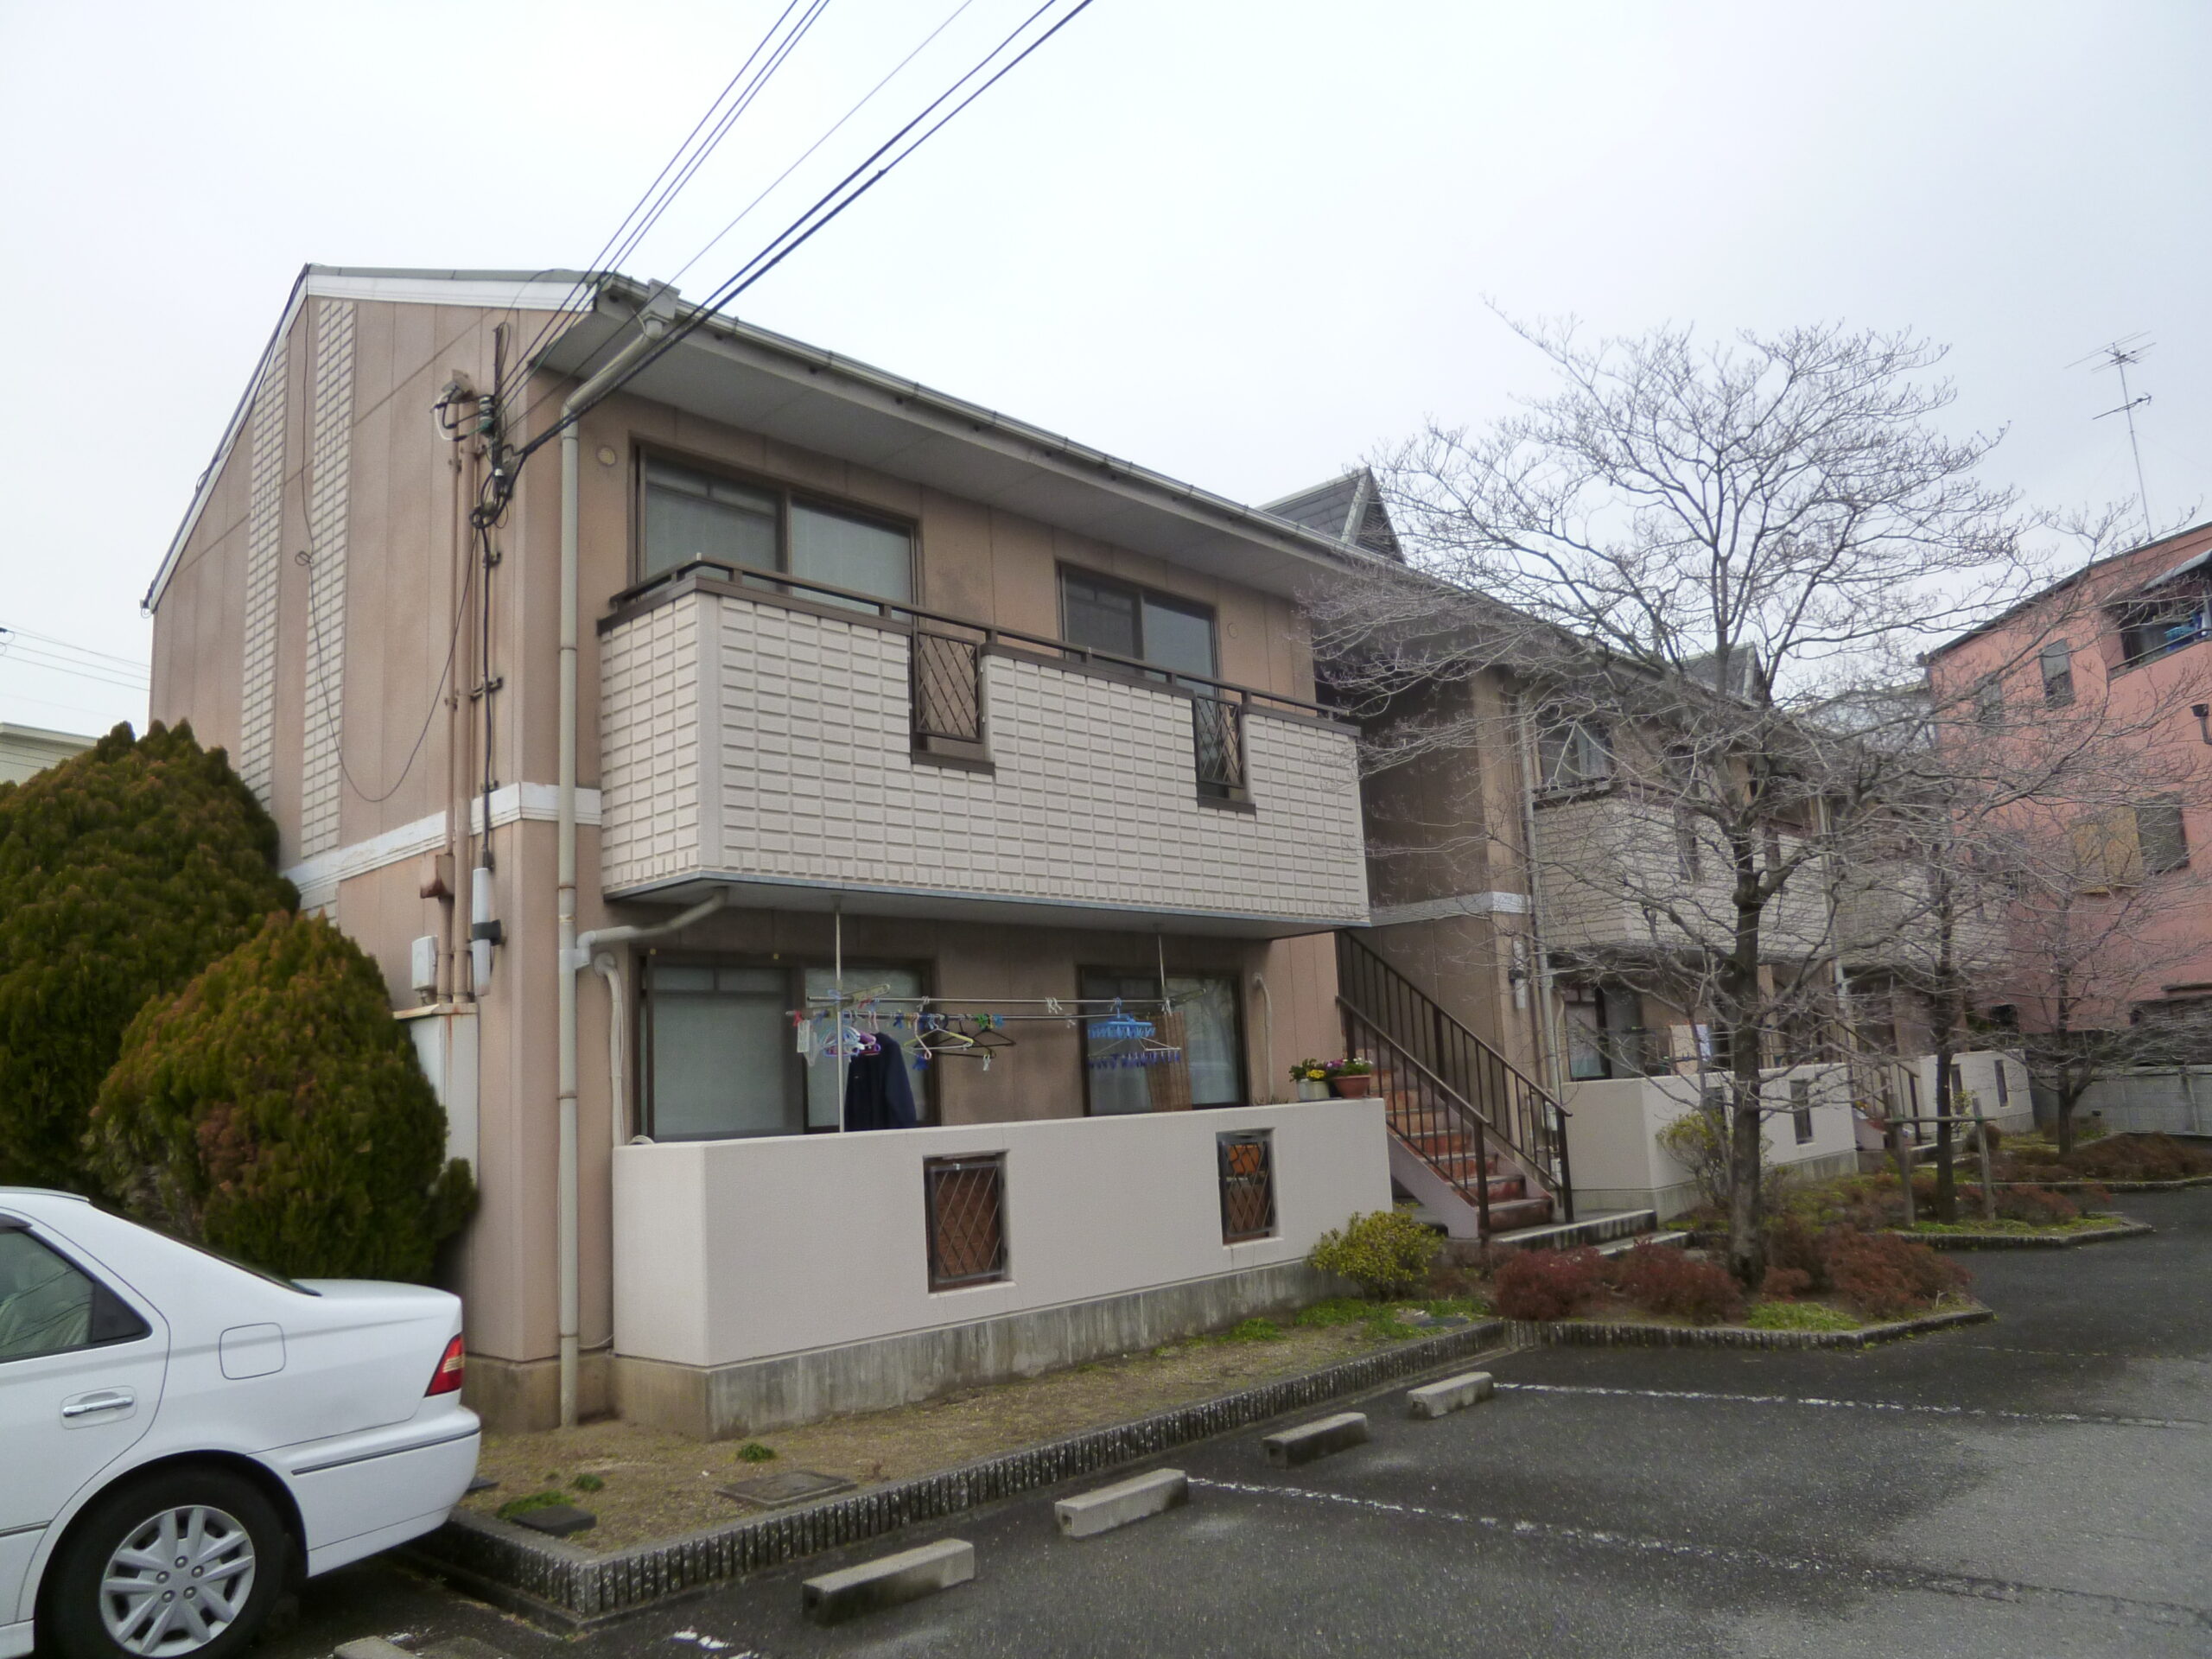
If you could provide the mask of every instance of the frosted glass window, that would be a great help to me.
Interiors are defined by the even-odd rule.
[[[1146,660],[1172,670],[1212,678],[1217,675],[1211,612],[1200,608],[1178,605],[1147,593],[1143,604],[1143,652]]]
[[[912,539],[906,529],[794,502],[791,518],[791,575],[904,603],[912,600]]]
[[[779,499],[774,493],[664,462],[652,461],[647,464],[645,494],[643,578],[698,560],[709,560],[728,565],[777,569]]]
[[[1189,1103],[1199,1107],[1245,1103],[1237,1020],[1236,981],[1231,976],[1169,975],[1166,986],[1182,1027],[1183,1058],[1179,1066],[1087,1069],[1089,1109],[1095,1116],[1157,1110],[1155,1093],[1172,1103],[1187,1077]],[[1158,976],[1091,971],[1082,976],[1082,995],[1087,998],[1122,997],[1137,1004],[1156,1004],[1161,991]],[[1085,1062],[1111,1046],[1086,1033]],[[1154,1009],[1143,1005],[1131,1009],[1137,1018],[1150,1018]]]
[[[792,1047],[787,1018],[788,983],[781,969],[655,963],[649,966],[651,1133],[655,1140],[730,1138],[792,1133],[798,1128],[790,1077]]]

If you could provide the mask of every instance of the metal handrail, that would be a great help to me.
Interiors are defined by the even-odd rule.
[[[1339,992],[1370,1025],[1391,1037],[1395,1046],[1412,1055],[1427,1049],[1434,1065],[1424,1067],[1470,1106],[1519,1163],[1555,1200],[1563,1219],[1573,1220],[1573,1199],[1566,1128],[1569,1113],[1555,1098],[1376,951],[1350,933],[1338,931]]]
[[[703,558],[689,562],[615,593],[601,628],[622,620],[625,608],[657,595],[688,578],[721,576],[734,588],[763,583],[872,609],[880,620],[900,625],[900,619],[970,631],[984,649],[1005,644],[1128,671],[1133,677],[1191,695],[1246,704],[1275,705],[1287,711],[1342,726],[1341,715],[1317,702],[1162,666],[1056,638],[965,618],[775,570]]]
[[[1409,1068],[1418,1084],[1427,1086],[1416,1092],[1433,1098],[1435,1105],[1416,1100],[1409,1115],[1414,1124],[1411,1135],[1395,1121],[1396,1108],[1386,1089],[1385,1117],[1402,1140],[1459,1133],[1471,1137],[1476,1178],[1472,1186],[1429,1152],[1414,1144],[1413,1150],[1478,1211],[1479,1233],[1486,1239],[1491,1233],[1489,1156],[1486,1141],[1488,1126],[1481,1112],[1342,995],[1336,999],[1344,1019],[1348,1049],[1357,1052],[1360,1032],[1397,1067]],[[1446,1123],[1444,1128],[1419,1126],[1440,1114]]]

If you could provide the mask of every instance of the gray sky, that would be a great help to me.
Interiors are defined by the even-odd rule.
[[[2045,505],[2114,499],[2135,487],[2113,377],[2069,365],[2109,338],[2148,331],[2140,425],[2152,507],[2165,524],[2212,493],[2212,329],[2207,326],[2212,7],[2201,3],[1808,4],[1101,0],[741,303],[741,315],[1254,502],[1319,480],[1430,416],[1480,423],[1544,382],[1537,359],[1483,308],[1578,315],[1602,333],[1688,321],[1715,332],[1820,319],[1915,328],[1952,345],[1959,427],[2010,427],[1994,470]],[[0,3],[0,313],[10,317],[10,397],[0,401],[0,624],[143,662],[149,632],[137,606],[302,263],[535,268],[587,262],[780,7],[780,2],[560,3]],[[957,0],[837,0],[626,268],[664,278],[958,3]],[[1034,0],[973,0],[942,37],[681,285],[700,294],[1032,7]],[[37,665],[30,639],[0,657],[0,720],[86,731],[143,714],[141,693]]]

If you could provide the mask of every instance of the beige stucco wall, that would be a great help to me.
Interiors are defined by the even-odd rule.
[[[1330,1103],[1090,1120],[623,1147],[615,1155],[615,1254],[620,1287],[613,1344],[619,1355],[709,1367],[1052,1306],[1302,1259],[1321,1231],[1389,1203],[1389,1185],[1380,1101]],[[1008,1276],[1002,1281],[933,1294],[928,1288],[923,1162],[928,1157],[1003,1152]],[[1215,1136],[1224,1131],[1271,1129],[1277,1226],[1274,1237],[1234,1244],[1222,1242]]]

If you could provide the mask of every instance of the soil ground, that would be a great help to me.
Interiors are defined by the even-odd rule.
[[[1318,1328],[1286,1325],[1274,1340],[1247,1340],[1217,1335],[944,1397],[928,1402],[763,1434],[754,1443],[774,1452],[774,1459],[748,1461],[740,1455],[746,1440],[706,1442],[612,1420],[550,1432],[486,1438],[478,1473],[500,1484],[466,1500],[463,1507],[489,1516],[515,1499],[552,1489],[597,1517],[595,1528],[570,1536],[569,1543],[597,1554],[768,1513],[717,1492],[734,1483],[796,1469],[842,1477],[865,1486],[907,1478],[1322,1367],[1383,1344],[1365,1324],[1348,1323]],[[594,1491],[575,1488],[580,1475],[601,1483]]]

